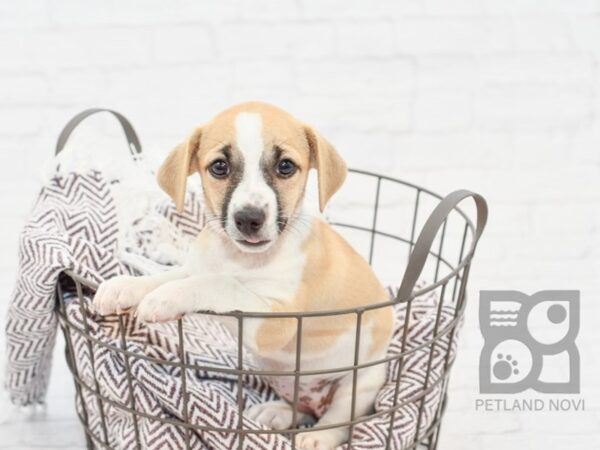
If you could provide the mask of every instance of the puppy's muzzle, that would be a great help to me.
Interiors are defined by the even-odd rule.
[[[265,223],[266,215],[262,209],[251,207],[246,207],[234,214],[234,219],[236,227],[241,234],[250,240],[256,237]]]

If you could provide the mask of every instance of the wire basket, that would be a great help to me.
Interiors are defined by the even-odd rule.
[[[66,359],[74,380],[79,404],[78,413],[86,435],[88,448],[112,448],[105,420],[105,406],[109,405],[132,418],[135,429],[134,448],[145,448],[139,436],[139,422],[144,420],[181,428],[185,434],[185,448],[193,448],[192,433],[217,433],[235,436],[233,449],[255,448],[248,445],[250,435],[283,433],[290,438],[290,448],[297,449],[296,435],[304,431],[340,427],[349,427],[348,449],[354,448],[354,428],[375,417],[389,421],[381,448],[394,449],[395,417],[408,402],[416,407],[416,431],[410,442],[404,443],[402,449],[425,447],[430,450],[437,448],[442,420],[446,404],[449,375],[454,359],[457,330],[465,312],[467,283],[474,251],[487,221],[487,207],[483,197],[468,191],[456,191],[444,198],[422,187],[385,176],[358,170],[351,170],[347,184],[353,188],[342,193],[330,209],[330,223],[364,255],[385,284],[396,286],[404,264],[405,268],[399,289],[392,289],[392,300],[359,308],[297,313],[235,313],[219,314],[237,322],[237,365],[224,372],[237,378],[237,407],[240,420],[234,424],[218,428],[189,423],[186,387],[191,371],[197,370],[223,372],[223,367],[200,367],[187,360],[184,336],[184,317],[177,320],[179,361],[175,363],[128,351],[124,316],[115,316],[122,345],[111,345],[92,335],[90,325],[95,320],[83,297],[92,297],[97,285],[70,272],[65,272],[57,288],[57,312],[66,343]],[[294,413],[293,428],[283,431],[249,428],[244,426],[244,378],[248,376],[268,376],[291,377],[294,382],[294,411],[298,410],[298,394],[301,377],[317,374],[343,374],[352,377],[352,405],[346,421],[308,429],[298,424]],[[351,314],[355,319],[354,361],[352,365],[328,369],[306,371],[301,368],[302,331],[303,323],[311,318],[324,317],[333,318]],[[296,365],[293,370],[263,371],[246,367],[243,337],[244,323],[254,318],[292,320],[296,327],[295,344]],[[162,364],[177,364],[183,392],[183,418],[155,417],[137,408],[133,391],[133,377],[131,368],[139,358]],[[367,363],[359,362],[362,318],[368,311],[400,305],[404,312],[399,351],[390,353],[383,359]],[[396,367],[394,396],[390,406],[366,416],[357,416],[354,411],[358,370],[377,364]],[[121,402],[103,393],[95,369],[93,351],[98,348],[107,349],[125,362],[128,394]],[[417,346],[407,347],[407,331],[411,325],[411,309],[415,300],[434,293],[436,298],[435,323],[429,336]],[[417,392],[408,399],[399,400],[403,364],[416,351],[427,352],[425,375]],[[84,341],[90,357],[94,380],[90,383],[81,377],[73,338],[74,334]],[[95,401],[100,417],[100,433],[92,430],[85,402],[86,397]],[[426,396],[439,396],[432,418],[426,421],[424,413]],[[81,322],[72,321],[67,313],[68,302],[77,302],[83,318]],[[475,213],[469,214],[456,205],[468,196],[475,200]],[[434,352],[443,356],[441,371],[432,376]],[[124,127],[130,145],[139,142],[132,127]],[[74,125],[65,136],[61,135],[58,151],[63,147]],[[442,310],[451,311],[450,320],[441,320]],[[211,317],[215,313],[200,313]]]

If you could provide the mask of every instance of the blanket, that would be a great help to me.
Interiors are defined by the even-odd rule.
[[[93,292],[84,292],[82,298],[66,291],[64,317],[72,324],[67,335],[74,351],[72,370],[86,388],[77,391],[76,407],[79,414],[99,442],[118,449],[134,448],[137,440],[147,449],[184,448],[187,439],[193,449],[237,449],[238,437],[232,433],[205,431],[205,427],[232,428],[242,420],[245,429],[259,430],[263,427],[238,413],[238,377],[218,369],[237,368],[237,343],[219,322],[207,315],[190,315],[183,319],[184,352],[180,348],[177,324],[146,325],[130,315],[97,317],[88,314]],[[197,195],[188,195],[184,212],[179,215],[168,201],[158,201],[150,214],[131,223],[120,223],[109,182],[97,170],[82,174],[72,173],[55,177],[44,188],[20,239],[19,275],[8,313],[6,386],[14,403],[21,405],[44,402],[57,326],[55,290],[60,274],[67,269],[95,283],[119,274],[141,272],[133,257],[121,258],[123,247],[128,255],[163,263],[156,255],[163,255],[164,239],[153,236],[156,221],[166,222],[184,238],[192,238],[202,227],[202,205]],[[418,349],[399,361],[395,358],[388,366],[386,383],[377,396],[374,415],[353,428],[353,449],[384,449],[389,434],[393,450],[405,448],[434,421],[441,401],[444,367],[453,361],[455,348],[448,334],[439,339],[433,350],[422,344],[432,337],[435,329],[443,330],[454,317],[454,307],[441,305],[437,322],[438,298],[432,294],[415,300],[408,312],[405,304],[395,305],[395,329],[389,356],[399,355],[404,336],[407,349]],[[242,379],[244,407],[278,398],[265,380],[257,376],[246,376]],[[250,434],[244,438],[244,449],[291,449],[290,438],[284,434]],[[183,355],[187,364],[199,366],[186,371],[184,390],[182,374],[177,365]],[[391,418],[389,414],[377,414],[397,404],[402,405]],[[80,334],[85,329],[95,338],[93,345]],[[114,351],[124,345],[130,356]],[[182,421],[195,426],[192,430],[181,426]],[[184,411],[184,395],[189,407]],[[119,242],[119,236],[126,236],[125,242]],[[243,363],[252,368],[252,360]],[[100,400],[93,393],[97,388]]]

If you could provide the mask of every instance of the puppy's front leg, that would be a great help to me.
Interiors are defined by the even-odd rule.
[[[137,315],[141,320],[149,322],[160,322],[172,320],[184,314],[202,311],[210,311],[220,313],[235,311],[250,311],[263,312],[269,310],[267,300],[252,292],[232,276],[222,275],[206,275],[202,276],[195,276],[167,283],[147,294],[137,308]]]
[[[118,276],[105,281],[100,285],[94,297],[93,304],[94,310],[100,314],[105,315],[122,312],[138,305],[143,298],[150,292],[165,283],[187,276],[187,272],[182,268],[178,268],[150,276]]]

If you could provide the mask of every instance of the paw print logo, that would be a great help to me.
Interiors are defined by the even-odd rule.
[[[542,291],[530,296],[517,291],[482,291],[480,298],[480,326],[485,341],[480,360],[480,393],[517,393],[530,388],[543,393],[579,393],[579,354],[574,342],[579,329],[579,291]],[[549,369],[564,367],[565,361],[569,369],[567,378],[557,380],[555,376],[548,376]]]
[[[533,359],[529,348],[520,341],[513,339],[508,339],[497,344],[491,352],[490,368],[490,381],[497,385],[515,384],[523,380],[532,369]]]
[[[497,358],[497,362],[494,364],[493,369],[494,374],[498,379],[505,380],[513,375],[518,375],[519,371],[517,367],[518,365],[518,361],[512,358],[510,354],[505,356],[502,354],[498,354]]]

